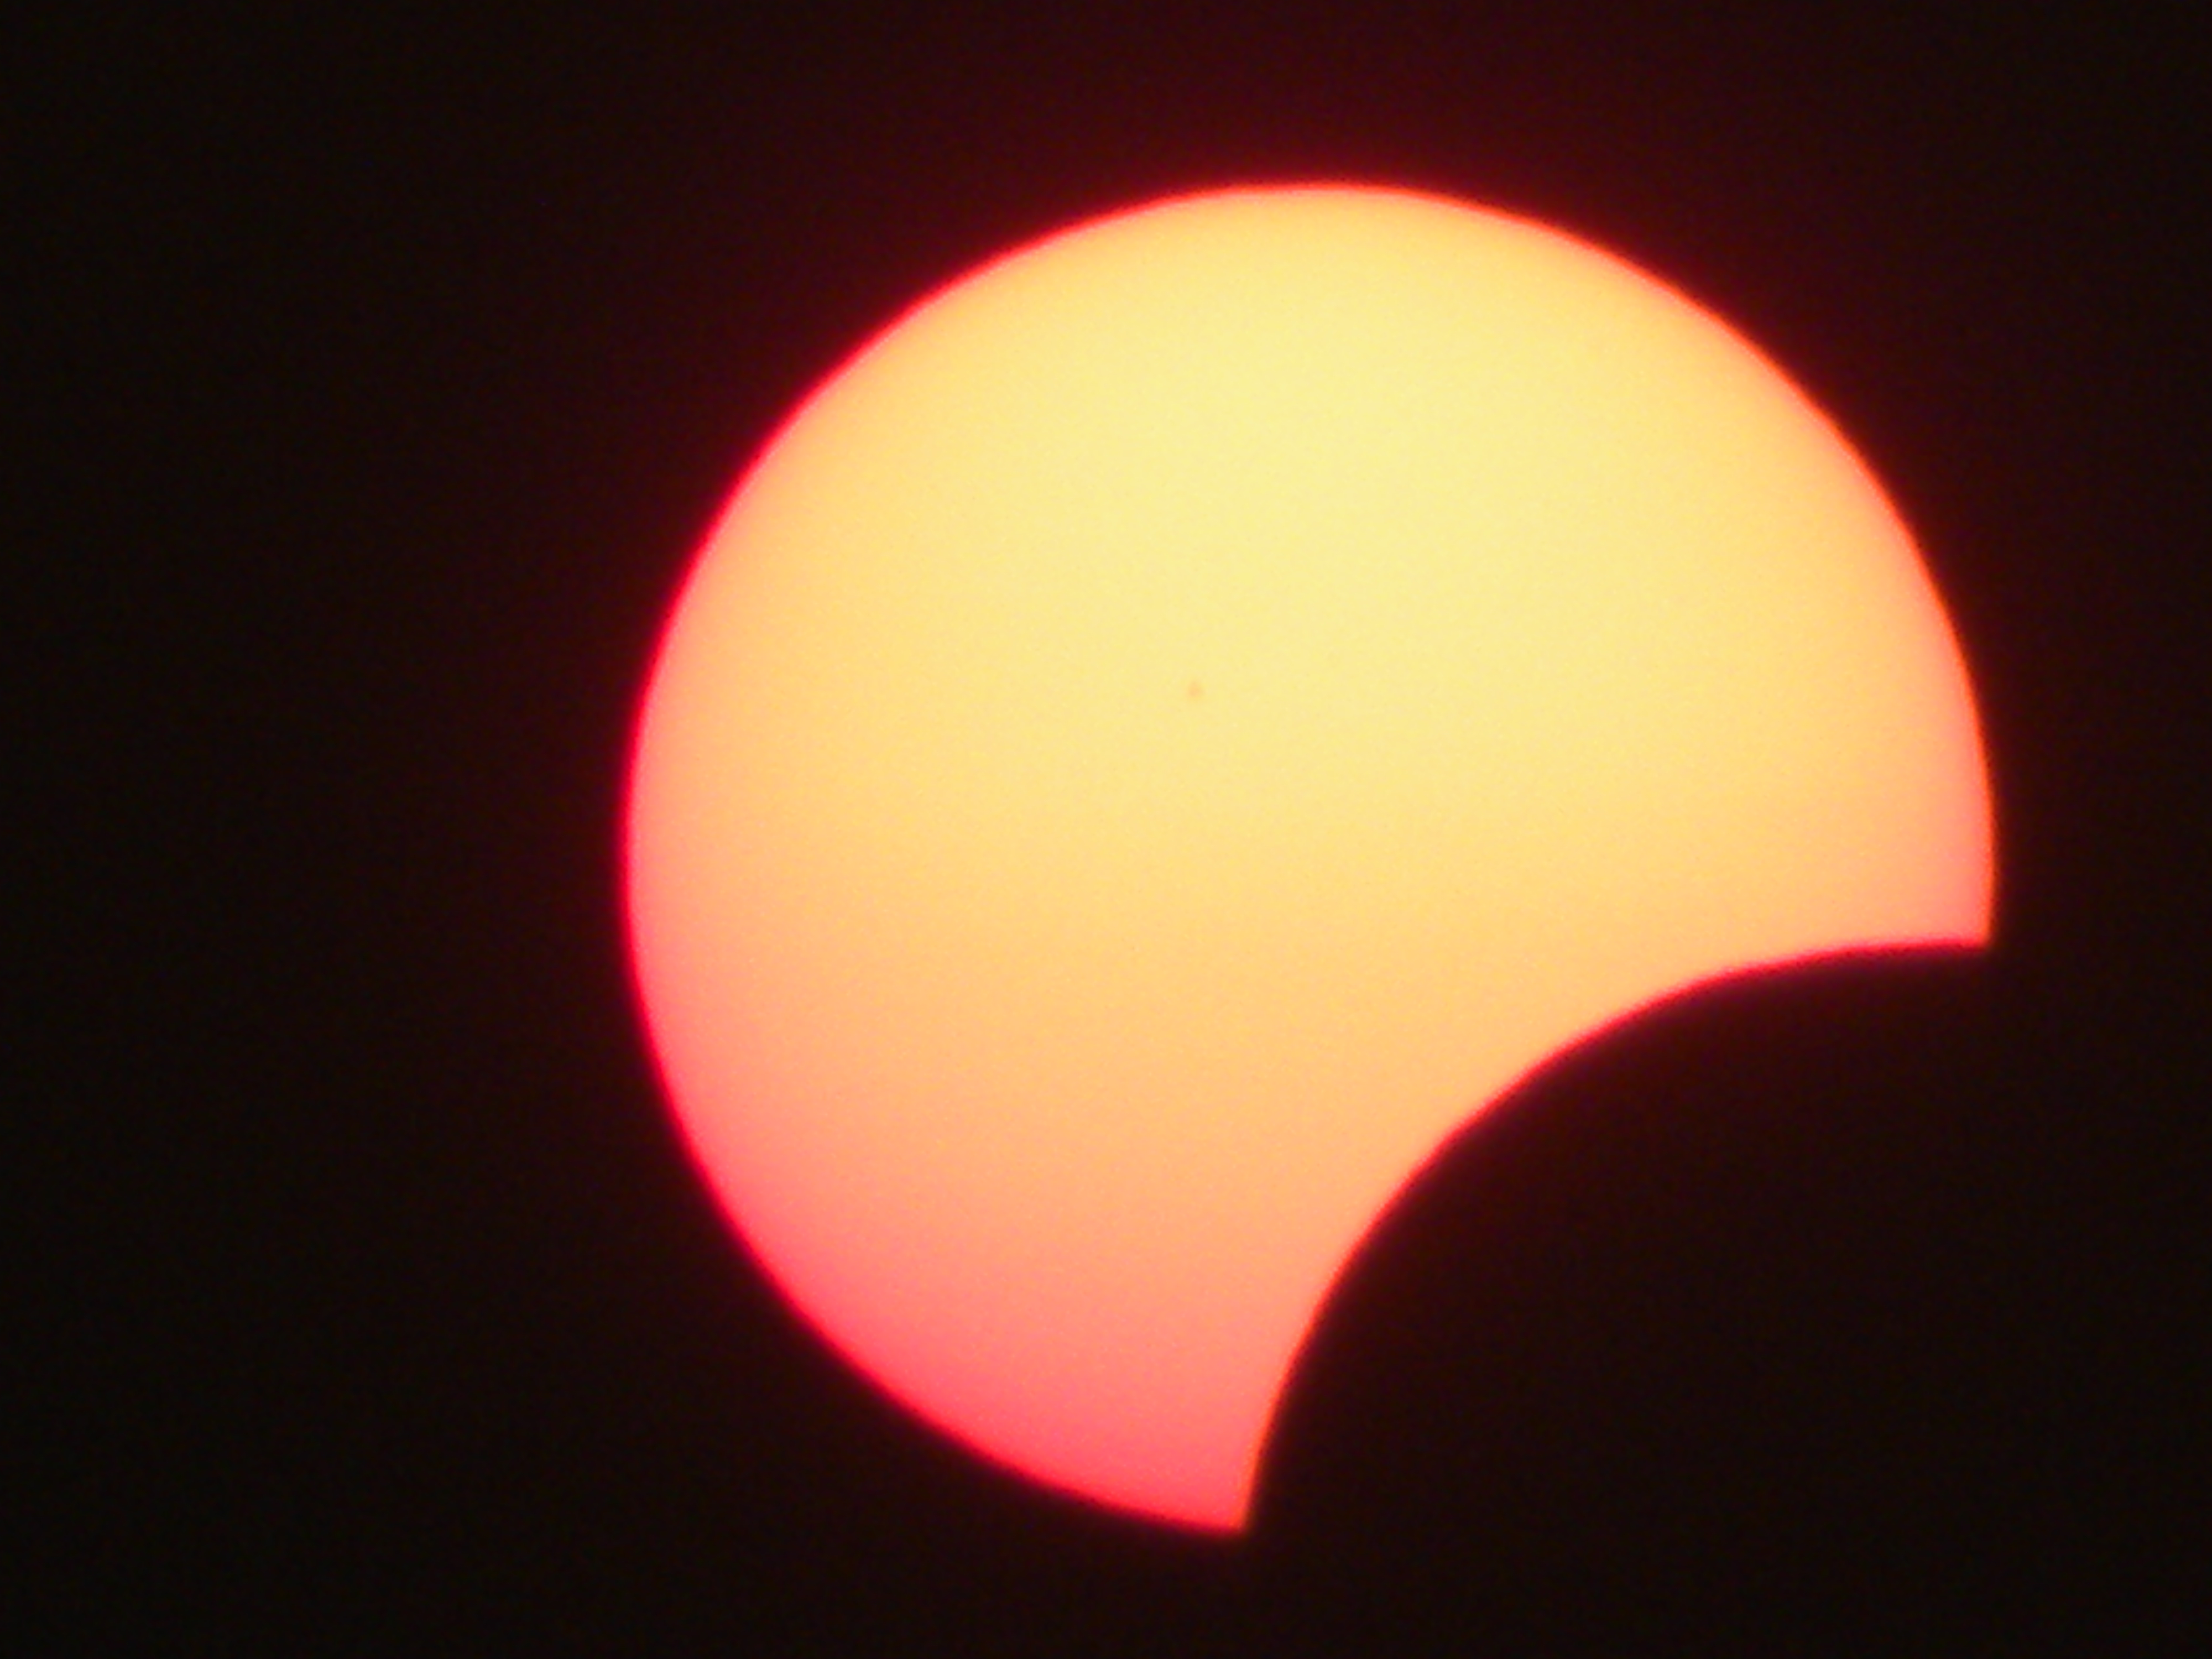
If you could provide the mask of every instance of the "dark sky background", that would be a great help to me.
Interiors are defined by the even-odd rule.
[[[20,32],[5,111],[9,264],[27,279],[4,325],[17,460],[19,809],[30,821],[19,1117],[30,1130],[11,1492],[38,1540],[6,1567],[22,1651],[1118,1654],[1633,1650],[1670,1628],[1759,1650],[1965,1650],[1996,1639],[2172,1646],[2206,1618],[2208,1255],[2206,530],[2206,78],[2178,32],[2085,5],[1990,31],[1927,17],[1685,22],[1669,9],[1183,9],[1028,8],[986,22],[918,6],[758,24],[733,5],[644,21],[614,8],[141,9],[82,4]],[[1988,958],[1869,961],[1710,991],[1571,1055],[1456,1144],[1387,1221],[1328,1310],[1285,1406],[1254,1533],[1230,1545],[1105,1516],[985,1468],[903,1418],[810,1337],[732,1243],[666,1119],[628,989],[616,856],[626,742],[661,617],[723,494],[793,399],[902,307],[990,253],[1098,211],[1213,184],[1324,178],[1400,183],[1556,222],[1679,285],[1759,341],[1854,438],[1919,533],[1979,686],[2000,804],[2001,939]]]

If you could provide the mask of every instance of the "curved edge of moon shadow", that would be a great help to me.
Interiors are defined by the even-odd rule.
[[[1298,1586],[1308,1613],[1448,1606],[1490,1622],[1581,1623],[1774,1608],[1873,1611],[1956,1585],[2014,1495],[1983,1463],[2007,1449],[1987,1433],[1990,1280],[2005,1264],[1987,1219],[2002,1125],[1994,1112],[1992,983],[1984,952],[1967,947],[1864,951],[1723,977],[1652,1004],[1557,1055],[1442,1145],[1369,1231],[1310,1328],[1271,1425],[1250,1525],[1256,1548]]]

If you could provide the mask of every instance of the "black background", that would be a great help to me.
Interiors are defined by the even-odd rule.
[[[2204,1612],[2206,1225],[2204,557],[2204,80],[2177,29],[2085,7],[1990,29],[1911,11],[1718,21],[1649,9],[1023,12],[986,21],[915,6],[781,22],[588,9],[144,12],[82,5],[19,33],[8,106],[11,359],[20,810],[29,824],[18,1120],[27,1128],[14,1492],[38,1540],[6,1568],[26,1652],[221,1643],[230,1651],[1200,1653],[1550,1650],[1570,1634],[1632,1651],[1663,1630],[1872,1652],[2034,1640],[2176,1647]],[[902,307],[985,256],[1095,212],[1212,184],[1322,178],[1396,182],[1557,222],[1681,286],[1763,344],[1853,436],[1920,535],[1978,678],[2000,802],[2001,939],[1987,959],[1867,962],[1705,993],[1567,1058],[1456,1145],[1388,1219],[1328,1310],[1285,1406],[1255,1531],[1237,1543],[1182,1537],[1034,1492],[920,1431],[827,1355],[736,1250],[665,1119],[627,987],[616,856],[625,746],[659,621],[720,499],[792,400]]]

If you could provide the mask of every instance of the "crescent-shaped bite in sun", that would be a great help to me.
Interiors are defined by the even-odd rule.
[[[702,1167],[764,1268],[829,1340],[903,1403],[989,1457],[1093,1500],[1206,1528],[1239,1526],[1285,1374],[1340,1267],[1408,1177],[1470,1116],[1560,1048],[1651,1000],[1716,975],[1858,947],[1984,940],[1994,873],[1986,770],[1962,658],[1907,531],[1851,448],[1771,363],[1683,296],[1583,242],[1497,212],[1394,191],[1316,186],[1192,196],[1097,222],[1025,248],[940,291],[868,343],[808,399],[759,457],[703,547],[667,628],[635,741],[626,865],[636,976],[666,1085]]]

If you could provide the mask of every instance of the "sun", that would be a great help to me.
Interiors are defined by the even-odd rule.
[[[1987,772],[1963,658],[1908,530],[1850,445],[1772,362],[1681,294],[1559,230],[1469,204],[1392,190],[1332,185],[1223,191],[1148,204],[1024,246],[930,296],[858,349],[785,423],[736,488],[672,611],[637,726],[626,872],[637,984],[668,1091],[704,1172],[758,1261],[828,1340],[913,1410],[992,1459],[1095,1501],[1204,1528],[1240,1526],[1285,1372],[1336,1273],[1380,1211],[1443,1140],[1548,1055],[1635,1008],[1713,975],[1863,946],[1986,940],[1995,875]]]

